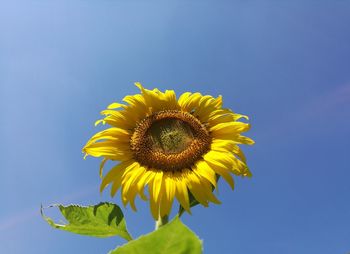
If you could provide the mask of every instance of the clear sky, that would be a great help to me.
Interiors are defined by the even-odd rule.
[[[253,174],[253,179],[236,178],[236,189],[232,192],[224,181],[220,182],[219,197],[224,204],[193,208],[193,216],[184,215],[184,222],[204,240],[204,253],[285,254],[345,254],[350,252],[350,175],[349,156],[350,132],[350,1],[279,1],[179,0],[175,1],[133,0],[38,0],[34,1],[4,0],[0,2],[0,209],[0,253],[16,254],[29,253],[75,253],[96,254],[105,253],[125,242],[119,238],[97,239],[75,235],[50,228],[39,215],[40,204],[69,203],[89,204],[109,200],[108,193],[99,194],[98,159],[89,157],[84,161],[80,150],[90,136],[101,128],[94,128],[93,122],[100,118],[99,112],[112,102],[121,100],[125,95],[139,93],[133,82],[139,81],[149,88],[174,89],[178,94],[187,91],[223,96],[225,106],[251,117],[252,130],[247,134],[256,141],[255,147],[243,147]],[[154,230],[148,205],[138,200],[139,213],[134,213],[129,207],[124,209],[130,231],[135,236]]]

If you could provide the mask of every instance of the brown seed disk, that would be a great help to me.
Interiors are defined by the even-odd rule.
[[[209,133],[205,126],[195,117],[189,113],[176,110],[165,110],[153,114],[145,118],[138,123],[130,140],[131,149],[134,154],[134,158],[141,164],[150,168],[158,169],[164,171],[180,171],[186,168],[189,168],[207,152],[209,151],[211,143],[211,138]]]

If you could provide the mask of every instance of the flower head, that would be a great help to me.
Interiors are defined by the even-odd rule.
[[[189,193],[201,204],[207,207],[209,202],[220,203],[211,190],[217,187],[217,175],[222,176],[233,189],[234,185],[232,174],[243,176],[251,176],[244,155],[238,146],[240,144],[254,144],[251,139],[240,134],[249,129],[250,125],[237,120],[244,118],[248,120],[247,116],[237,114],[228,109],[222,107],[222,96],[215,98],[209,95],[187,92],[181,95],[177,101],[174,90],[162,92],[157,89],[152,90],[144,89],[140,83],[135,84],[141,90],[141,94],[129,95],[122,100],[127,104],[113,103],[105,110],[100,113],[106,117],[96,123],[108,123],[111,127],[94,135],[83,148],[84,153],[97,157],[103,157],[100,168],[100,174],[102,178],[101,192],[107,185],[111,185],[111,193],[113,197],[120,188],[123,205],[130,203],[131,207],[136,210],[134,198],[138,195],[145,200],[149,200],[143,191],[148,185],[151,213],[155,219],[169,214],[175,197],[183,208],[190,213]],[[104,177],[102,171],[106,160],[120,161]]]

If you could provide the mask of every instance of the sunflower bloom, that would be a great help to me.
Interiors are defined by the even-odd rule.
[[[129,204],[136,211],[135,202],[136,195],[150,202],[151,214],[156,219],[168,215],[170,211],[175,198],[187,212],[191,213],[189,197],[190,193],[202,206],[208,206],[209,202],[220,203],[213,192],[213,188],[217,188],[218,175],[222,177],[233,189],[235,184],[231,174],[242,176],[252,176],[247,166],[245,157],[238,145],[243,144],[253,145],[254,141],[240,134],[250,129],[250,125],[237,120],[244,118],[248,120],[247,116],[234,113],[230,110],[222,107],[222,96],[215,98],[209,95],[187,92],[181,95],[177,101],[174,90],[162,92],[157,89],[152,90],[144,89],[140,83],[135,83],[142,93],[124,97],[125,104],[113,103],[105,110],[100,113],[105,117],[95,123],[109,124],[111,127],[94,135],[83,148],[84,154],[103,158],[100,168],[100,175],[102,179],[100,191],[102,191],[109,185],[113,197],[120,188],[121,198],[124,205]],[[103,175],[103,168],[107,160],[120,161],[107,174]],[[149,198],[143,192],[148,185]]]

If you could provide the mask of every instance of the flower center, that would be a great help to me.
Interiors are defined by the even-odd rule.
[[[179,171],[186,168],[189,168],[205,153],[210,149],[211,138],[206,128],[199,120],[189,113],[175,110],[165,110],[153,114],[143,119],[136,127],[130,141],[132,151],[136,160],[143,165],[148,167],[165,171]]]
[[[162,152],[166,154],[171,154],[178,153],[183,151],[192,143],[193,137],[193,132],[188,124],[178,119],[170,118],[168,119],[164,119],[154,122],[148,130],[146,134],[150,136],[153,146],[153,150]]]

